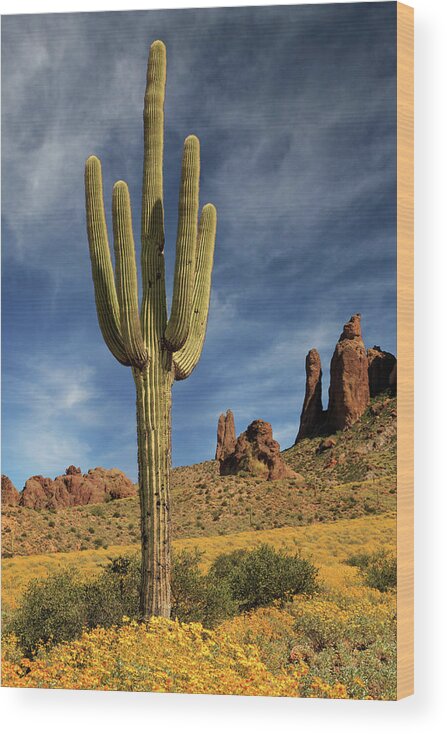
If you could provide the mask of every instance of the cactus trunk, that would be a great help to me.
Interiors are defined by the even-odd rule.
[[[141,538],[142,568],[140,598],[141,616],[145,619],[155,616],[170,616],[170,478],[171,456],[171,397],[172,381],[171,372],[166,369],[165,359],[161,352],[158,357],[152,360],[150,366],[142,370],[134,370],[137,399],[138,466],[141,521]]]
[[[116,359],[125,366],[131,366],[136,387],[138,461],[141,522],[142,574],[140,594],[140,610],[143,620],[154,616],[170,617],[170,501],[169,488],[171,461],[171,394],[173,381],[187,378],[198,363],[204,342],[208,315],[216,224],[216,210],[212,204],[204,205],[198,224],[200,156],[199,140],[189,135],[184,142],[179,200],[179,211],[173,296],[169,321],[167,315],[164,266],[163,161],[164,98],[166,74],[166,48],[160,40],[152,44],[149,57],[144,108],[144,147],[141,257],[143,292],[141,313],[138,306],[138,286],[129,192],[125,182],[119,181],[114,185],[112,203],[114,243],[116,266],[114,275],[110,254],[103,200],[101,165],[95,155],[87,158],[85,176],[87,226],[98,320],[105,342]]]

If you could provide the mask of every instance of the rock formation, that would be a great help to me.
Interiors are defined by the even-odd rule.
[[[89,470],[87,474],[82,474],[80,469],[73,466],[68,467],[64,475],[57,476],[54,480],[38,475],[32,477],[27,480],[20,498],[20,505],[34,509],[56,509],[62,507],[99,503],[103,502],[109,499],[118,499],[135,495],[137,491],[130,479],[121,471],[117,469],[107,470],[101,467]]]
[[[368,405],[370,397],[374,397],[389,389],[392,395],[396,395],[397,368],[396,357],[376,346],[366,352],[361,333],[360,314],[355,314],[344,326],[343,331],[336,346],[331,362],[330,373],[329,402],[327,410],[323,410],[321,396],[322,384],[322,374],[320,357],[316,349],[311,349],[306,358],[306,387],[298,434],[295,443],[304,438],[325,435],[350,427],[362,416]]]
[[[368,371],[370,396],[375,397],[387,390],[395,388],[395,378],[391,384],[390,378],[395,376],[396,358],[393,354],[381,350],[380,346],[375,346],[367,350],[368,364]]]
[[[8,476],[2,474],[1,479],[1,506],[15,506],[19,505],[20,495],[18,491]]]
[[[325,419],[325,415],[322,404],[322,373],[320,356],[316,349],[311,349],[307,354],[305,366],[306,370],[306,386],[304,402],[301,414],[299,431],[295,443],[302,438],[308,437],[312,437],[318,434]]]
[[[355,314],[344,326],[343,331],[336,346],[331,362],[330,375],[329,401],[327,419],[330,430],[342,430],[353,425],[363,414],[369,402],[368,359],[361,332],[360,314]]]
[[[238,438],[233,452],[226,457],[220,464],[220,475],[230,475],[244,472],[270,480],[286,478],[301,478],[291,468],[286,465],[281,456],[279,443],[273,439],[271,423],[261,420],[254,420]]]
[[[215,459],[221,461],[234,451],[236,443],[236,434],[233,414],[231,410],[227,410],[226,414],[222,414],[219,416],[217,430],[217,444],[216,448]]]

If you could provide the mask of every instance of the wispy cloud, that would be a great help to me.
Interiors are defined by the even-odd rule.
[[[30,369],[24,368],[19,376],[5,375],[3,391],[4,409],[13,416],[12,425],[5,440],[6,465],[15,468],[14,474],[23,482],[30,471],[47,475],[59,473],[75,459],[87,466],[92,458],[90,447],[84,435],[85,428],[95,422],[95,414],[91,402],[95,394],[93,370],[77,365],[55,366],[48,362],[41,361]]]

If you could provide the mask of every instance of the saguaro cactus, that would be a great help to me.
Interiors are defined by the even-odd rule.
[[[137,437],[141,523],[142,573],[140,608],[142,618],[170,615],[170,496],[169,483],[171,463],[171,391],[173,381],[187,379],[199,360],[205,336],[208,313],[216,226],[216,209],[211,203],[204,206],[198,223],[200,156],[199,140],[193,134],[184,141],[180,189],[174,284],[171,311],[168,319],[166,301],[164,263],[163,160],[164,102],[166,74],[166,48],[159,39],[152,44],[149,56],[144,107],[144,151],[141,236],[142,304],[139,312],[137,273],[128,187],[123,180],[114,184],[112,202],[114,245],[116,266],[115,279],[111,260],[104,210],[100,161],[94,156],[87,158],[85,174],[87,226],[98,320],[106,344],[119,363],[131,367],[136,387]]]

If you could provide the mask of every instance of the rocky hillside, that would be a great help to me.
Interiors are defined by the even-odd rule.
[[[305,476],[308,483],[320,486],[332,486],[347,482],[371,480],[379,482],[385,477],[396,478],[397,444],[397,400],[389,395],[382,394],[372,400],[362,416],[350,429],[333,433],[328,436],[302,439],[297,444],[283,452],[283,457],[292,468]]]
[[[374,400],[363,416],[351,429],[323,438],[305,439],[281,454],[284,461],[305,480],[295,477],[273,480],[244,476],[219,476],[219,462],[212,461],[173,470],[172,505],[172,526],[174,538],[224,535],[245,530],[257,530],[287,526],[297,526],[374,514],[394,510],[396,505],[396,399],[383,396]],[[4,508],[2,517],[3,537],[3,554],[7,556],[105,547],[139,542],[139,510],[137,496],[97,504],[38,510],[19,506]]]

